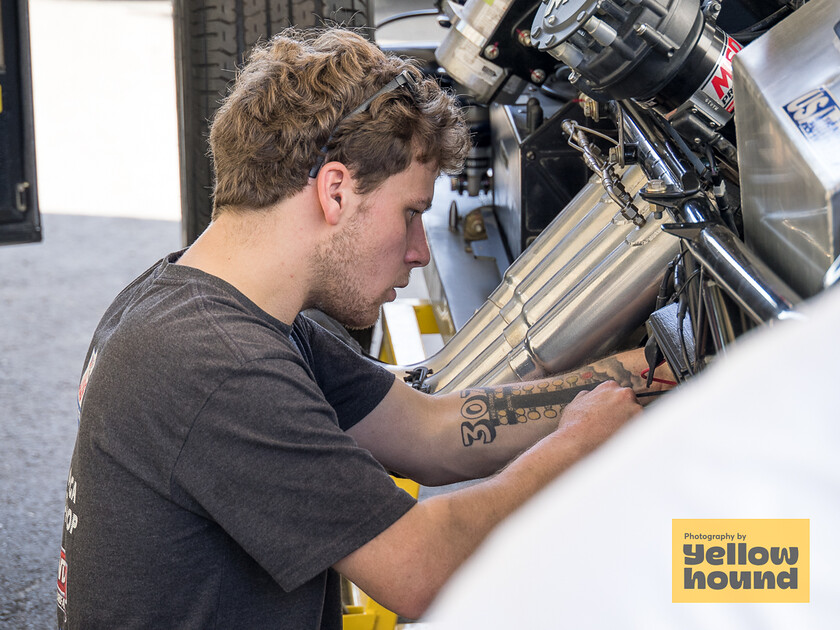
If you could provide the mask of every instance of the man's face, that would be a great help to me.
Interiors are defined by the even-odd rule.
[[[368,194],[362,196],[357,208],[341,231],[316,253],[315,260],[320,291],[314,297],[314,306],[348,327],[363,328],[372,325],[377,320],[381,304],[396,299],[395,288],[407,286],[411,269],[429,264],[430,254],[422,222],[422,214],[431,204],[435,180],[439,172],[435,165],[426,165],[413,161],[408,169],[387,179],[380,187]]]

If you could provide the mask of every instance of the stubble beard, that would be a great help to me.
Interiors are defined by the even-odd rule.
[[[381,306],[386,300],[385,295],[374,298],[367,297],[364,274],[359,272],[372,262],[366,259],[372,254],[363,248],[364,239],[361,218],[367,213],[367,208],[361,207],[342,232],[337,233],[326,243],[320,246],[313,255],[313,267],[318,284],[310,301],[311,305],[333,318],[349,329],[363,329],[372,326],[378,319]]]

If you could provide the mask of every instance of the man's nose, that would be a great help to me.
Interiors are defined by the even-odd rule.
[[[406,262],[413,267],[422,267],[427,265],[430,261],[430,252],[421,215],[411,222],[408,233],[408,245],[406,255]]]

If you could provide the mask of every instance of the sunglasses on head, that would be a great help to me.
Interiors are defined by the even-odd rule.
[[[374,100],[383,95],[394,91],[403,86],[407,86],[413,97],[415,93],[418,83],[416,79],[408,70],[404,70],[360,105],[344,117],[336,124],[327,140],[320,150],[318,158],[309,173],[309,178],[315,178],[325,162],[328,144],[332,141],[336,128],[346,119],[360,113],[367,111]]]

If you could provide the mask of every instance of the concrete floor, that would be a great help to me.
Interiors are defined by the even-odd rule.
[[[79,377],[89,340],[101,314],[121,288],[160,257],[180,246],[180,206],[171,3],[165,0],[29,0],[39,193],[45,239],[41,244],[0,247],[0,493],[0,628],[37,629],[54,627],[56,581],[66,479],[77,426],[76,397]],[[397,0],[392,8],[377,9],[377,17],[431,3]],[[410,24],[418,33],[433,27],[424,17]]]
[[[54,626],[56,579],[62,521],[65,483],[77,425],[76,398],[81,367],[93,328],[115,294],[163,252],[178,248],[179,224],[173,221],[49,214],[44,216],[45,242],[37,245],[6,247],[0,250],[0,422],[0,487],[4,496],[0,508],[0,628],[45,628]]]

